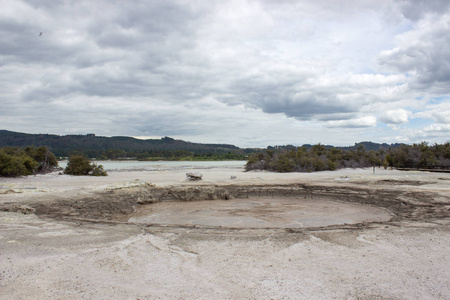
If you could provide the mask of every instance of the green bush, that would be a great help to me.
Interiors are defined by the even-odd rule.
[[[107,176],[107,172],[103,169],[103,165],[97,165],[94,163],[92,163],[92,174],[90,175],[97,176]]]
[[[333,171],[336,170],[337,170],[338,164],[336,161],[329,160],[328,163],[328,169]]]
[[[21,159],[21,158],[8,154],[2,148],[0,151],[0,175],[6,177],[14,177],[24,175],[28,175],[33,174],[27,170],[27,168]]]
[[[30,175],[34,173],[37,173],[39,165],[39,162],[38,162],[34,159],[28,156],[24,155],[19,157],[18,157],[21,161],[21,163],[25,166],[27,174],[24,175]]]
[[[70,157],[67,165],[64,171],[65,174],[74,175],[88,175],[88,174],[92,169],[89,158],[86,157],[81,155],[75,155]]]
[[[95,163],[91,163],[89,158],[82,155],[75,155],[70,157],[67,166],[64,171],[65,174],[81,176],[80,175],[106,176],[107,176],[107,172],[104,170],[102,165],[97,166]]]
[[[389,162],[387,158],[385,158],[382,163],[383,168],[386,169],[389,167]]]
[[[0,176],[9,177],[23,176],[52,171],[58,164],[54,155],[45,147],[33,148],[35,147],[27,147],[24,149],[17,147],[5,147],[0,149]]]
[[[39,164],[35,167],[37,172],[45,172],[52,171],[54,167],[58,167],[58,162],[55,156],[50,150],[43,146],[36,148],[34,146],[30,146],[25,148],[25,154],[34,159]]]

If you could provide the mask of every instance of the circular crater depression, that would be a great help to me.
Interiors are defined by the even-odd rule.
[[[381,222],[388,221],[392,216],[390,212],[383,208],[360,204],[317,198],[312,199],[260,197],[256,198],[225,200],[197,201],[185,202],[171,201],[155,203],[143,207],[128,220],[128,222],[144,224],[191,225],[216,226],[235,228],[298,228],[317,227],[344,224],[355,224],[365,222]]]

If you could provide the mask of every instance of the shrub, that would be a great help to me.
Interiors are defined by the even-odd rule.
[[[382,166],[383,164],[384,169],[387,169],[389,166],[389,162],[387,158],[386,157],[383,161]]]
[[[315,157],[313,161],[313,171],[321,171],[326,169],[326,163],[319,157]]]
[[[328,169],[333,171],[337,169],[338,165],[339,164],[335,161],[329,160],[328,163]]]
[[[3,176],[8,177],[12,177],[32,174],[30,173],[29,173],[26,167],[20,158],[12,155],[8,154],[2,149],[1,151],[0,149],[0,175]]]
[[[92,163],[92,176],[107,176],[107,172],[103,169],[103,165],[97,165],[94,163]]]
[[[82,155],[75,155],[70,157],[67,166],[64,171],[65,174],[81,176],[80,175],[107,176],[107,172],[103,170],[103,166],[101,165],[98,166],[94,163],[91,164],[90,159]]]
[[[35,171],[42,173],[51,172],[54,168],[58,166],[58,162],[55,156],[50,150],[43,146],[37,148],[33,147],[35,146],[25,147],[25,154],[32,158],[38,163],[35,167]]]
[[[41,170],[38,170],[39,162],[29,155],[21,148],[7,147],[0,149],[0,176],[8,177],[12,177],[28,175],[39,172]]]
[[[64,171],[65,174],[74,175],[88,175],[88,174],[92,169],[92,167],[90,163],[89,158],[86,157],[81,155],[75,155],[70,157],[67,165]]]

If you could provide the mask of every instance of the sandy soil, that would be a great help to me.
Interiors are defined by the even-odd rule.
[[[0,180],[0,299],[209,299],[450,299],[450,174],[410,172],[376,169],[348,169],[335,172],[277,174],[264,172],[244,172],[240,169],[189,170],[202,173],[204,180],[197,182],[185,182],[185,170],[163,171],[110,172],[108,177],[76,177],[54,173],[40,176]],[[193,224],[180,201],[227,199],[234,201],[261,201],[262,197],[266,203],[278,203],[276,213],[289,212],[293,205],[317,202],[316,210],[323,199],[345,204],[385,210],[392,214],[391,220],[350,224],[288,226],[281,222],[274,226],[236,226],[228,224]],[[169,208],[172,202],[186,221],[184,225],[152,221],[137,224],[126,221],[159,204]],[[186,202],[191,212],[227,205],[228,214],[233,208],[230,201]],[[263,219],[273,212],[247,210],[243,217]]]

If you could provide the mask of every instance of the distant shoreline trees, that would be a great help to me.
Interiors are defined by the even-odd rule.
[[[353,148],[347,149],[325,146],[321,144],[305,147],[283,146],[271,147],[249,155],[245,170],[265,170],[277,172],[309,172],[340,169],[345,168],[360,168],[374,166],[398,168],[450,167],[450,143],[429,145],[425,141],[419,144],[404,145],[367,151],[363,145],[357,145]],[[17,147],[6,147],[0,148],[0,176],[7,177],[23,176],[50,172],[59,166],[54,154],[46,147],[27,146],[23,148]],[[197,154],[187,151],[169,151],[161,152],[162,156],[155,156],[147,152],[134,158],[141,160],[229,160],[244,159],[244,157],[231,152],[223,154]],[[64,171],[65,174],[103,176],[107,175],[102,166],[90,162],[89,158],[80,152],[71,156],[68,165]],[[113,151],[109,154],[116,154],[118,159],[126,152]]]
[[[362,145],[354,149],[345,150],[338,148],[330,147],[326,147],[320,144],[315,145],[309,148],[303,147],[294,148],[292,147],[286,148],[268,149],[264,151],[250,155],[246,167],[246,171],[255,170],[265,170],[277,172],[309,172],[329,170],[334,170],[344,168],[358,168],[374,166],[382,166],[385,168],[391,167],[395,168],[416,167],[421,168],[431,166],[450,166],[450,143],[440,145],[436,144],[429,146],[427,143],[423,142],[419,144],[407,145],[401,145],[400,147],[366,151]]]

